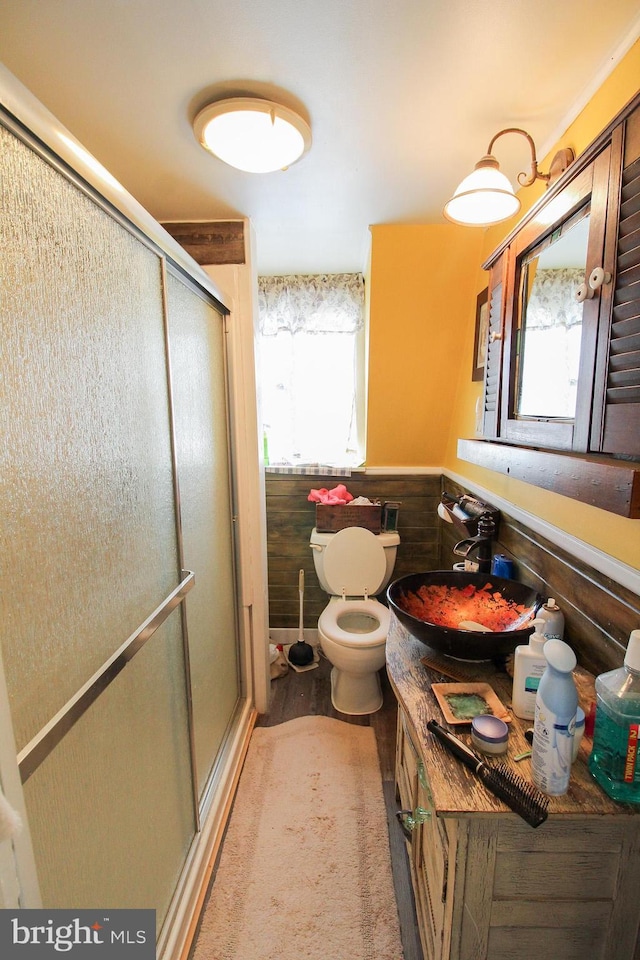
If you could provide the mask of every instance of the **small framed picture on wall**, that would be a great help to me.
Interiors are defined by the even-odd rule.
[[[488,328],[489,322],[488,299],[488,287],[477,295],[475,331],[472,373],[472,381],[478,381],[483,380],[488,342]]]

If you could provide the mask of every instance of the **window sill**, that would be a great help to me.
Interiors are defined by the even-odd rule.
[[[265,466],[265,473],[292,475],[325,476],[347,477],[360,468],[354,467],[340,467],[317,464],[313,465],[309,464],[295,466],[283,464],[269,464]]]
[[[640,519],[640,463],[584,454],[580,455],[513,446],[492,441],[458,439],[458,458],[474,464],[631,519]]]

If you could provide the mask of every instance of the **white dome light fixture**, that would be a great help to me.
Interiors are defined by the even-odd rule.
[[[234,168],[251,173],[265,173],[285,169],[297,161],[309,150],[311,143],[311,129],[304,119],[294,111],[273,101],[259,98],[238,97],[217,101],[203,108],[194,119],[194,131],[201,145],[221,160]]]
[[[531,170],[529,174],[521,173],[517,176],[520,186],[530,186],[538,179],[545,181],[548,187],[565,171],[576,156],[571,148],[559,150],[554,157],[548,174],[541,173],[538,168],[534,141],[527,132],[518,128],[507,128],[498,132],[491,140],[486,155],[479,160],[471,174],[464,178],[455,191],[453,196],[446,204],[443,211],[446,218],[456,223],[464,225],[487,226],[503,221],[517,213],[521,205],[508,178],[500,171],[498,162],[492,154],[493,145],[500,136],[510,133],[520,134],[527,139],[531,153]]]

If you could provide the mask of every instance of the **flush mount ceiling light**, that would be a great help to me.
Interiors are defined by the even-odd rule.
[[[529,175],[520,172],[517,182],[522,186],[529,186],[539,179],[551,184],[562,174],[574,159],[574,152],[570,147],[558,151],[554,157],[548,175],[538,171],[534,141],[526,131],[516,128],[507,128],[498,132],[491,140],[486,155],[479,160],[474,169],[459,185],[444,209],[444,216],[457,224],[487,226],[505,220],[517,213],[520,208],[520,203],[508,178],[500,171],[498,162],[492,154],[493,145],[498,138],[509,133],[516,133],[526,137],[531,151],[531,171]]]
[[[245,172],[262,173],[285,169],[301,158],[308,150],[311,144],[311,130],[305,120],[294,111],[270,100],[242,97],[217,101],[203,108],[194,119],[194,132],[202,146],[224,162]]]

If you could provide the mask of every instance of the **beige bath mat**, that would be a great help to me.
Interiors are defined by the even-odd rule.
[[[317,715],[254,731],[212,889],[205,905],[192,960],[399,960],[403,957],[392,878],[385,810],[375,738],[373,729]]]

